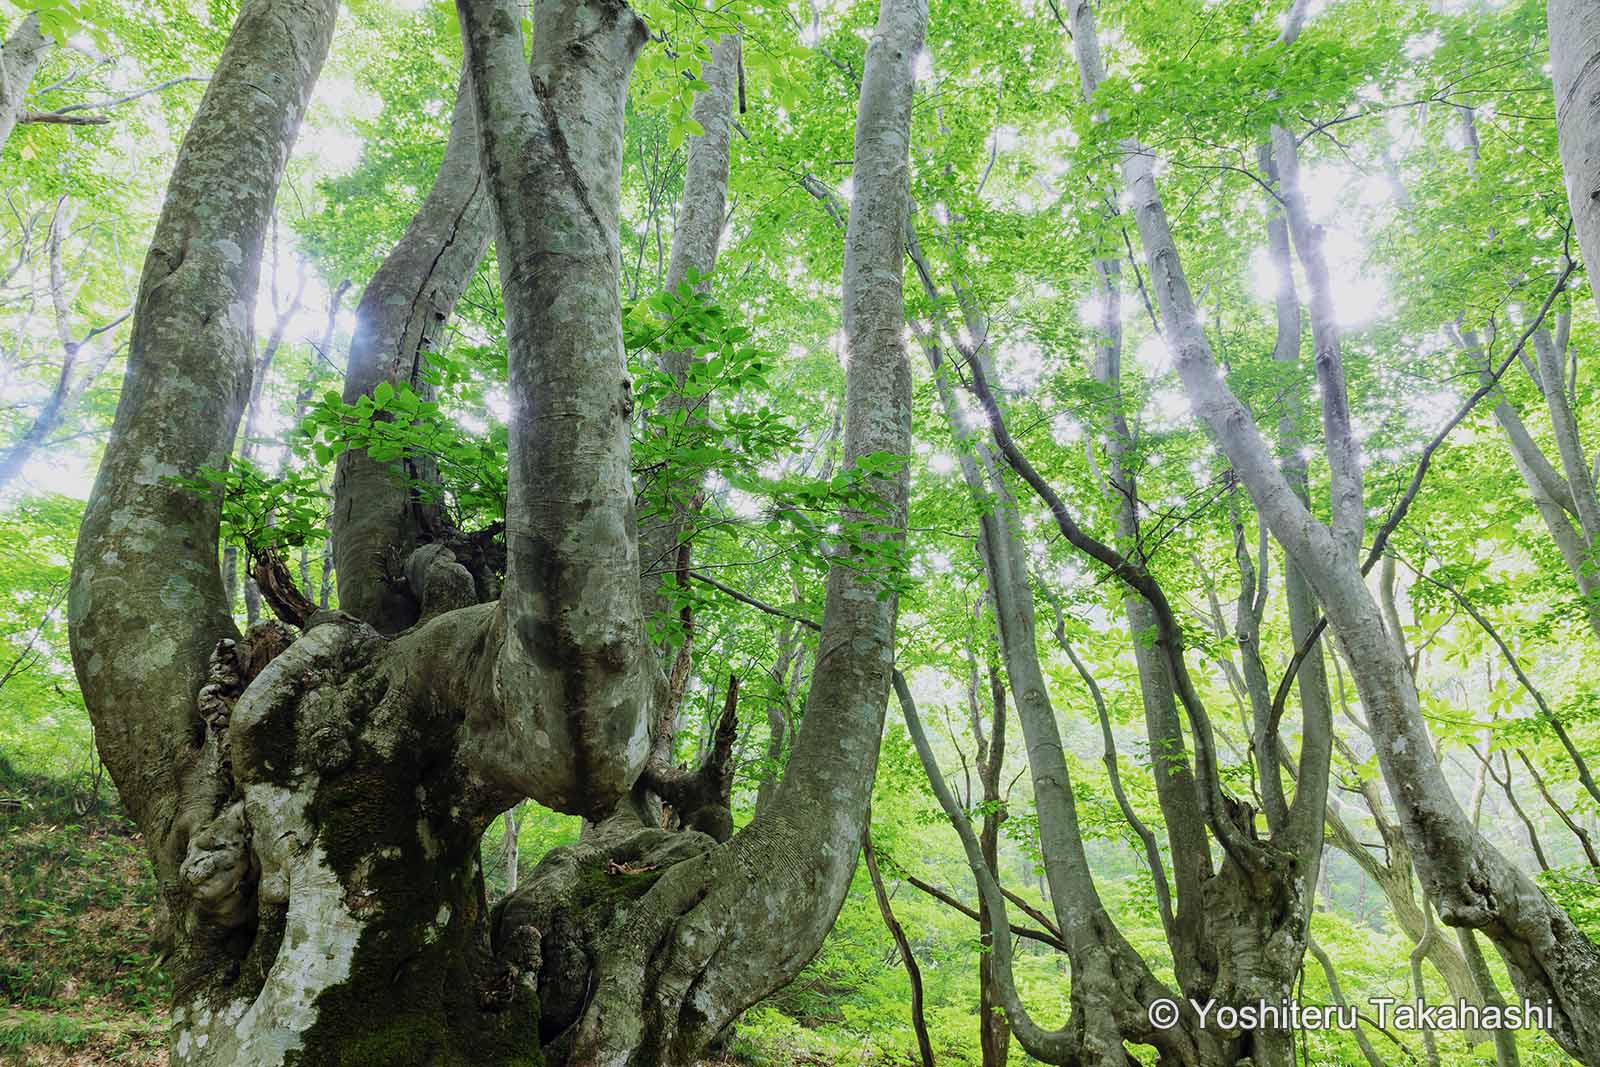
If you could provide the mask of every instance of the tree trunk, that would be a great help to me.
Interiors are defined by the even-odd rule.
[[[1397,828],[1383,818],[1381,807],[1374,812],[1373,818],[1386,853],[1386,862],[1380,862],[1331,807],[1327,816],[1330,843],[1351,857],[1384,894],[1396,923],[1414,945],[1424,939],[1426,923],[1415,892],[1410,854]],[[1483,998],[1466,959],[1444,938],[1435,938],[1426,950],[1428,960],[1443,979],[1453,999],[1461,1003],[1483,1004]],[[1363,782],[1360,790],[1370,806],[1376,798],[1367,794],[1377,792],[1371,784]]]
[[[1048,1063],[1065,1063],[1080,1055],[1086,1063],[1119,1062],[1125,1032],[1134,1041],[1153,1037],[1144,1008],[1149,997],[1159,995],[1159,983],[1116,926],[1098,894],[1083,841],[1071,779],[1050,694],[1039,658],[1035,617],[1025,564],[1025,550],[1017,533],[1021,520],[1003,482],[992,481],[978,465],[988,446],[972,434],[960,413],[946,362],[938,346],[924,342],[946,416],[956,440],[959,461],[980,520],[979,546],[993,599],[1001,651],[1023,733],[1038,813],[1041,857],[1056,921],[1067,941],[1073,969],[1072,1012],[1065,1028],[1052,1033],[1035,1026],[1007,994],[1007,1011],[1014,1035],[1029,1054]],[[985,864],[981,846],[974,837],[978,863]],[[989,921],[996,930],[1006,925],[993,915]],[[987,865],[979,878],[994,880]],[[1010,977],[996,974],[1003,988]]]
[[[894,914],[888,893],[876,859],[869,832],[863,839],[863,854],[880,914],[894,941],[908,975],[911,988],[910,1012],[922,1067],[935,1067],[935,1060],[924,1012],[924,993],[920,970],[908,938]]]
[[[628,917],[593,942],[593,996],[547,1053],[575,1062],[683,1063],[757,998],[791,978],[822,941],[854,873],[875,764],[893,642],[895,597],[881,595],[869,579],[843,565],[830,570],[821,646],[829,650],[828,670],[814,679],[788,768],[766,809],[728,843],[670,867]],[[884,0],[867,58],[858,113],[855,161],[856,190],[847,242],[843,304],[849,363],[845,460],[850,467],[872,454],[906,455],[910,444],[910,373],[904,357],[901,276],[903,222],[908,196],[908,140],[914,60],[920,48],[927,10],[915,0]],[[501,938],[546,927],[544,896],[532,887],[559,862],[548,857],[498,923]],[[891,542],[903,538],[908,477],[904,469],[872,480]],[[625,808],[593,835],[593,848],[652,835]],[[598,218],[615,227],[615,162],[610,163],[604,202],[591,185],[587,200],[605,205]],[[618,9],[600,3],[585,13],[604,33]],[[539,52],[535,52],[535,108],[544,108]],[[773,916],[782,916],[785,937],[777,944],[772,937]],[[507,267],[507,299],[520,288]],[[514,214],[501,206],[502,225],[509,232]],[[547,935],[545,947],[572,959]],[[614,228],[608,250],[616,272]],[[601,292],[617,292],[615,273]],[[487,167],[503,204],[491,158]],[[620,135],[620,93],[615,113]]]
[[[1499,989],[1477,942],[1475,933],[1471,929],[1457,928],[1456,933],[1462,956],[1470,970],[1476,990],[1477,999],[1486,1004],[1504,1009],[1508,1004]],[[1494,1029],[1490,1035],[1494,1044],[1497,1067],[1519,1067],[1520,1057],[1516,1032],[1503,1027]]]
[[[792,621],[783,623],[778,633],[776,661],[768,674],[773,694],[766,703],[768,723],[768,736],[754,810],[759,814],[768,807],[781,779],[785,743],[789,733],[789,723],[806,650],[799,637],[796,624]]]
[[[1053,1031],[1038,1025],[1022,1002],[1013,977],[1011,938],[997,937],[992,945],[996,981],[1014,1034],[1029,1055],[1050,1064],[1121,1065],[1128,1061],[1122,1033],[1127,1030],[1128,1040],[1156,1045],[1164,1063],[1192,1065],[1202,1062],[1185,1027],[1164,1030],[1148,1025],[1140,1032],[1132,1015],[1146,1015],[1145,1007],[1157,999],[1171,999],[1171,993],[1155,978],[1104,913],[1090,910],[1099,903],[1091,883],[1086,890],[1072,885],[1073,899],[1088,903],[1065,912],[1070,922],[1057,927],[1072,966],[1072,1009],[1065,1026]],[[932,788],[960,840],[979,889],[981,903],[995,930],[1010,929],[1003,891],[985,863],[979,841],[936,761],[905,678],[896,670],[894,685],[910,735]],[[1076,858],[1059,852],[1055,860],[1046,859],[1046,872],[1058,918],[1063,914],[1058,887],[1082,876],[1065,870]],[[1037,743],[1029,736],[1030,759]]]
[[[127,806],[146,837],[161,892],[179,928],[175,958],[174,1064],[233,1061],[194,1044],[194,1032],[209,1032],[214,980],[232,970],[241,984],[261,986],[264,968],[241,973],[236,934],[243,916],[256,917],[236,893],[251,873],[239,843],[243,803],[232,796],[224,722],[246,672],[238,659],[275,643],[265,636],[241,645],[225,600],[217,558],[219,501],[195,497],[167,480],[227,465],[250,384],[253,315],[264,242],[279,181],[309,95],[331,40],[337,4],[332,0],[251,0],[242,11],[178,156],[141,279],[126,375],[112,433],[85,515],[74,560],[69,614],[74,665],[96,728],[97,744]],[[251,1040],[264,1020],[234,1015],[228,1022],[241,1041]],[[325,967],[347,965],[342,938],[330,938]],[[268,921],[284,929],[280,907]]]
[[[477,125],[470,76],[463,67],[444,156],[433,185],[404,234],[369,281],[358,304],[343,394],[345,403],[354,403],[384,383],[431,397],[431,386],[424,379],[428,356],[442,341],[446,322],[487,249],[494,220],[479,161]],[[406,483],[407,476],[434,481],[431,462],[425,457],[405,457],[398,463],[372,460],[364,451],[351,450],[340,455],[335,476],[335,505],[330,524],[340,609],[389,634],[415,624],[421,616],[423,592],[399,581],[414,550],[439,532],[437,508]]]
[[[41,30],[38,14],[28,14],[0,47],[0,152],[4,149],[21,113],[23,98],[27,89],[48,51],[51,41]]]
[[[246,575],[244,582],[244,598],[246,613],[246,623],[247,629],[253,626],[261,619],[262,595],[259,585],[252,576]]]
[[[263,244],[280,175],[331,35],[336,4],[329,0],[254,0],[245,6],[180,152],[141,281],[126,377],[113,431],[80,532],[71,603],[74,660],[91,710],[97,712],[100,749],[131,810],[150,836],[159,879],[170,889],[193,826],[181,809],[178,785],[200,757],[194,699],[208,675],[207,663],[216,641],[237,636],[224,601],[215,550],[219,508],[216,500],[196,500],[164,479],[227,464],[250,379],[252,318]],[[177,423],[191,432],[168,432]]]
[[[520,848],[519,838],[522,803],[517,803],[507,810],[504,815],[504,872],[505,894],[509,896],[517,890],[519,880]]]
[[[1600,0],[1548,0],[1547,17],[1551,70],[1554,87],[1559,150],[1574,226],[1585,263],[1600,264],[1600,96],[1596,79],[1600,77]],[[1590,288],[1600,305],[1600,286],[1591,267]]]
[[[1172,774],[1167,801],[1187,826],[1202,811],[1196,842],[1174,840],[1175,864],[1192,864],[1187,913],[1209,933],[1185,938],[1182,922],[1173,923],[1173,950],[1186,994],[1203,998],[1211,991],[1227,1000],[1282,999],[1292,987],[1303,948],[1315,860],[1297,864],[1287,857],[1319,852],[1328,736],[1303,748],[1305,787],[1271,841],[1245,840],[1238,827],[1248,819],[1220,795],[1210,728],[1183,665],[1181,640],[1162,593],[1141,564],[1086,536],[1009,440],[999,406],[985,381],[992,374],[982,342],[963,350],[1000,450],[1050,506],[1069,541],[1113,568],[1130,585],[1129,612],[1148,606],[1147,622],[1163,632],[1159,660],[1152,657],[1146,681],[1147,711],[1161,712],[1163,692],[1170,718],[1151,721],[1151,742],[1162,764],[1172,764],[1184,737],[1169,696],[1181,682],[1194,726],[1204,788]],[[1153,1031],[1140,1009],[1161,993],[1159,984],[1104,914],[1084,856],[1060,742],[1038,670],[1030,591],[1015,533],[1014,505],[994,473],[982,480],[963,446],[962,464],[984,527],[980,541],[991,576],[1004,649],[1033,770],[1046,875],[1073,967],[1073,1012],[1064,1031],[1040,1032],[1008,989],[1008,1010],[1020,1042],[1035,1056],[1053,1062],[1121,1062],[1123,1040],[1150,1042],[1177,1059],[1198,1054],[1208,1061],[1231,1062],[1242,1057],[1287,1064],[1293,1053],[1286,1033],[1264,1032],[1244,1035]],[[1093,93],[1101,66],[1092,14],[1084,3],[1069,4],[1073,43],[1087,95]],[[1114,323],[1102,341],[1096,374],[1114,383],[1119,353]],[[1223,845],[1228,858],[1219,873],[1211,875],[1207,823]],[[1112,305],[1114,272],[1102,264],[1097,292],[1109,309]],[[1203,965],[1209,953],[1189,950],[1225,938],[1229,951],[1217,953],[1215,971]],[[992,880],[975,841],[974,871],[988,899]],[[924,340],[943,395],[948,389],[934,343]],[[962,301],[970,336],[986,336],[979,317]],[[944,403],[962,445],[959,419],[947,394]],[[924,259],[913,252],[924,282],[935,299]],[[982,445],[976,456],[993,467],[992,452]],[[1123,522],[1125,540],[1137,531]]]
[[[1600,536],[1600,505],[1589,463],[1584,451],[1575,414],[1569,401],[1565,386],[1564,362],[1567,353],[1560,348],[1549,330],[1540,328],[1533,335],[1539,382],[1545,397],[1559,457],[1578,520],[1587,545],[1592,547]]]
[[[1431,944],[1439,936],[1429,903],[1424,898],[1423,909],[1425,928],[1423,937],[1415,944],[1408,960],[1415,1005],[1420,1010],[1426,1009],[1427,1001],[1421,963]],[[1427,1067],[1441,1067],[1436,1033],[1433,1028],[1425,1023],[1421,1026]]]
[[[240,639],[228,618],[217,561],[218,509],[163,480],[225,463],[249,386],[252,303],[272,196],[335,20],[333,0],[252,0],[245,7],[180,156],[142,286],[123,401],[74,560],[73,655],[105,759],[148,841],[177,929],[172,1060],[181,1067],[336,1063],[685,1065],[743,1009],[794,976],[820,945],[854,876],[881,735],[897,606],[873,577],[842,563],[831,568],[822,637],[829,669],[814,682],[788,771],[763,815],[728,842],[645,826],[625,804],[645,755],[662,676],[642,630],[620,323],[617,232],[621,147],[628,72],[648,32],[620,0],[538,0],[530,71],[516,0],[460,0],[485,184],[497,208],[512,390],[509,578],[499,604],[460,604],[459,567],[433,553],[408,576],[422,622],[391,639],[353,615],[306,612],[304,635],[268,622]],[[843,305],[850,357],[846,463],[910,453],[911,398],[901,288],[913,71],[927,13],[916,0],[885,0],[863,79]],[[481,871],[480,838],[495,816],[526,796],[575,814],[617,813],[578,844],[546,855],[520,891],[491,916]],[[904,540],[909,474],[903,466],[867,479],[878,547],[895,556]]]
[[[1504,432],[1515,464],[1529,490],[1532,500],[1577,586],[1591,630],[1600,638],[1600,577],[1589,559],[1587,543],[1580,529],[1574,526],[1573,518],[1578,514],[1567,481],[1556,470],[1528,432],[1517,409],[1503,393],[1498,393],[1494,413]],[[1486,349],[1475,331],[1467,330],[1456,335],[1459,344],[1471,354],[1478,365],[1480,381],[1487,381],[1492,374]]]
[[[998,851],[1000,828],[1005,816],[1000,786],[1005,751],[1006,689],[991,650],[987,666],[990,694],[990,726],[986,737],[983,731],[976,696],[976,664],[972,681],[972,719],[975,735],[980,739],[977,760],[985,810],[979,835],[980,849],[985,863],[998,883],[1000,879]],[[979,1033],[983,1067],[1006,1067],[1010,1042],[1010,1026],[1003,1010],[1003,999],[995,973],[992,949],[994,934],[991,917],[980,909],[980,943],[984,946],[979,959]]]

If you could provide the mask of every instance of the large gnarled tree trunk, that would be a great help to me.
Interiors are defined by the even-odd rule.
[[[538,0],[531,65],[525,57],[517,0],[460,0],[483,184],[497,216],[512,399],[507,581],[499,601],[458,607],[460,575],[436,555],[407,582],[422,622],[391,637],[351,613],[307,613],[303,636],[271,623],[240,639],[228,616],[217,563],[217,509],[163,480],[225,463],[248,388],[253,298],[273,193],[333,27],[333,0],[254,0],[246,6],[179,159],[141,292],[123,401],[76,556],[72,601],[74,658],[107,763],[149,843],[176,926],[174,1064],[685,1064],[744,1008],[793,977],[819,946],[849,887],[864,827],[893,653],[896,600],[854,567],[832,568],[820,650],[829,667],[814,683],[787,773],[756,821],[727,841],[645,825],[627,800],[644,763],[664,678],[643,632],[619,301],[618,208],[624,109],[629,71],[648,34],[621,0]],[[900,287],[914,62],[926,17],[921,0],[885,0],[864,76],[843,301],[850,358],[846,459],[909,454],[911,400]],[[604,820],[579,845],[551,853],[497,913],[487,910],[478,840],[495,816],[521,798]],[[908,473],[872,478],[879,539],[904,539]]]

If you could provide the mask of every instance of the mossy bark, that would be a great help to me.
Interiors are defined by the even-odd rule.
[[[392,643],[349,617],[330,616],[267,665],[241,695],[216,739],[232,770],[232,803],[195,838],[212,843],[215,855],[249,857],[234,865],[185,863],[185,889],[201,888],[191,871],[205,870],[208,908],[187,907],[182,924],[189,952],[178,986],[173,1053],[174,1064],[529,1064],[541,1062],[537,1037],[538,1000],[531,986],[518,985],[491,952],[489,914],[479,856],[480,837],[506,799],[478,788],[461,758],[459,694],[434,688],[433,655],[459,656],[476,631],[493,626],[492,609],[461,611]]]
[[[407,584],[424,586],[418,624],[390,638],[352,614],[315,613],[298,639],[281,626],[235,633],[217,564],[218,501],[197,501],[169,480],[225,463],[249,383],[250,328],[263,233],[289,146],[332,34],[333,0],[248,0],[183,149],[145,271],[121,404],[75,560],[71,600],[74,659],[106,762],[148,842],[177,928],[174,1067],[298,1064],[686,1064],[741,1011],[793,977],[821,945],[851,883],[874,774],[893,647],[896,599],[843,563],[831,569],[822,638],[830,668],[812,687],[788,774],[759,818],[726,842],[648,827],[624,804],[641,773],[664,680],[643,632],[627,429],[631,412],[617,301],[619,186],[627,78],[647,28],[621,0],[537,0],[530,68],[517,0],[460,0],[483,175],[499,220],[512,398],[507,585],[493,604],[440,545],[412,554]],[[911,395],[900,287],[912,73],[927,12],[919,0],[886,0],[866,65],[844,293],[850,360],[846,462],[910,452]],[[522,798],[590,817],[623,811],[585,847],[553,853],[499,916],[488,913],[479,858],[480,835],[496,816]],[[873,477],[875,537],[891,552],[904,540],[909,474]]]

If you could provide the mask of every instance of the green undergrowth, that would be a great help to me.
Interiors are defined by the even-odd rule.
[[[21,775],[0,761],[0,1001],[0,1062],[38,1064],[163,1064],[164,1016],[171,985],[158,964],[155,912],[156,886],[141,842],[128,821],[114,809],[109,788],[97,793],[52,779]]]
[[[0,1067],[164,1067],[169,978],[158,964],[155,882],[139,835],[118,809],[110,784],[20,774],[0,755]],[[746,1016],[725,1048],[702,1061],[702,1067],[788,1067],[866,1062],[881,1066],[911,1061],[874,1055],[862,1060],[858,1041],[829,1042],[828,1025],[841,1019],[834,1008],[841,995],[837,964],[827,952],[788,992]],[[569,827],[551,814],[530,811],[523,833],[523,856],[529,870],[550,843],[563,841]],[[660,876],[657,871],[597,872],[587,891],[635,900]],[[485,865],[491,867],[498,835],[485,840]],[[491,899],[500,891],[491,878]]]

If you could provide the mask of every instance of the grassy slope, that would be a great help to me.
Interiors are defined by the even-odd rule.
[[[152,1065],[165,1064],[163,1007],[169,994],[167,978],[156,965],[155,887],[139,838],[106,799],[94,804],[45,780],[20,777],[0,766],[0,859],[0,1063]]]
[[[158,963],[155,884],[137,832],[118,811],[111,786],[103,783],[98,802],[80,784],[18,774],[0,755],[0,1067],[166,1067],[165,1010],[171,985]],[[747,1063],[798,1065],[830,1062],[783,1047],[787,1042],[771,1041],[774,1049],[758,1051]],[[540,847],[546,846],[535,819],[525,828]]]

